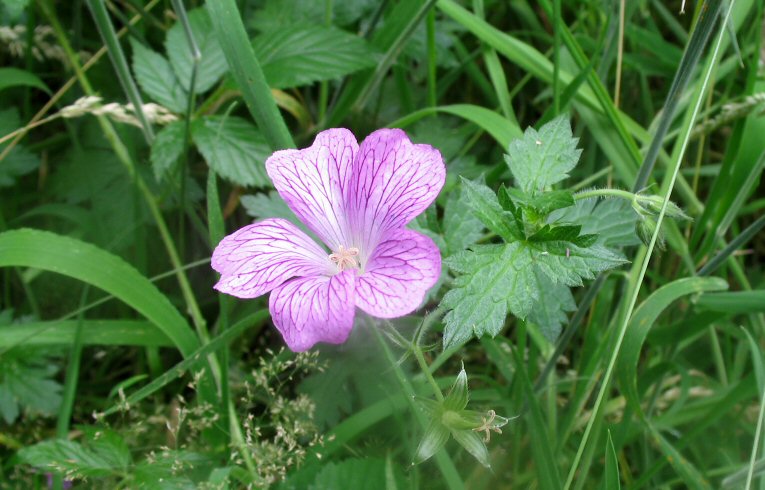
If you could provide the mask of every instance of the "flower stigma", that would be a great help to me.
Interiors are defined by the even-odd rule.
[[[356,247],[350,247],[346,249],[343,245],[340,245],[338,251],[329,255],[330,261],[336,264],[339,272],[341,272],[348,268],[358,268],[358,264],[356,258],[359,254],[359,249]]]

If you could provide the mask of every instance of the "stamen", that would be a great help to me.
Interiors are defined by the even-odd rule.
[[[344,246],[340,245],[338,251],[329,255],[330,262],[336,263],[339,273],[348,268],[356,268],[359,266],[355,257],[359,256],[359,249],[355,247],[349,247],[347,250]]]

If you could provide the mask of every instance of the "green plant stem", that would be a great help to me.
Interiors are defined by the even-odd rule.
[[[419,346],[413,345],[412,349],[415,357],[420,367],[423,374],[430,385],[433,391],[434,395],[438,401],[443,401],[444,399],[443,395],[429,368],[427,363],[421,350]]]
[[[80,367],[82,350],[82,338],[84,311],[79,315],[77,328],[75,332],[75,336],[71,347],[65,377],[65,385],[62,400],[57,419],[56,434],[59,439],[66,439],[68,432],[75,399]],[[80,307],[87,301],[87,296],[91,287],[86,284],[83,288],[80,300]]]
[[[638,275],[631,292],[631,296],[619,331],[618,336],[593,409],[566,481],[563,489],[569,489],[574,479],[582,456],[595,422],[599,419],[603,400],[609,387],[614,368],[628,325],[637,302],[640,289],[659,235],[660,228],[666,212],[670,196],[675,184],[686,148],[690,139],[693,125],[688,125],[685,130],[671,176],[667,186],[660,212],[656,220],[656,228],[647,247]],[[701,86],[702,96],[708,85],[714,63],[710,62],[707,66]],[[718,35],[711,60],[715,60],[719,53],[725,30],[721,28]],[[700,109],[702,97],[699,97],[694,107],[691,119],[694,121]],[[730,0],[726,14],[724,24],[728,22],[735,0]]]
[[[631,202],[636,198],[636,194],[628,191],[617,189],[603,188],[605,189],[595,189],[583,191],[574,194],[574,199],[575,201],[592,198],[605,197],[616,197],[627,200]]]
[[[428,97],[428,105],[434,108],[437,104],[437,90],[436,67],[436,42],[435,9],[430,9],[427,15],[426,20],[427,45],[428,65],[427,77]]]
[[[230,425],[231,438],[234,445],[244,461],[253,483],[254,484],[258,484],[259,480],[255,466],[244,438],[241,430],[240,423],[232,402],[229,399],[228,408],[228,414]]]
[[[319,90],[318,113],[318,125],[322,127],[326,116],[329,98],[329,82],[325,80],[320,82]],[[324,24],[329,28],[332,24],[332,20],[333,0],[325,0]]]
[[[295,147],[293,139],[277,106],[259,63],[254,53],[235,0],[216,0],[205,3],[210,13],[214,29],[230,67],[232,76],[242,90],[242,95],[256,123],[266,138],[272,150],[277,150]]]
[[[759,442],[761,437],[763,424],[763,419],[765,419],[765,389],[763,392],[760,402],[760,407],[758,417],[758,422],[756,428],[752,450],[748,467],[746,483],[744,489],[748,490],[752,488],[753,476],[756,458],[758,451]]]
[[[405,393],[409,405],[422,429],[426,428],[427,422],[420,410],[414,403],[415,390],[400,367],[384,338],[377,328],[371,328],[371,329],[399,383]],[[444,478],[447,487],[451,490],[460,490],[465,488],[464,484],[447,452],[443,448],[435,454],[435,461]]]

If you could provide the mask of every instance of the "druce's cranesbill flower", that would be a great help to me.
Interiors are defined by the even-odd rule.
[[[434,201],[444,183],[445,169],[440,152],[428,145],[412,144],[404,132],[398,129],[381,129],[368,136],[359,146],[353,134],[345,129],[331,129],[318,134],[312,146],[306,149],[276,151],[266,162],[267,172],[279,194],[297,216],[326,245],[326,250],[288,220],[275,218],[263,220],[247,226],[224,238],[213,252],[212,267],[222,275],[215,289],[240,298],[254,298],[270,292],[269,307],[273,321],[292,351],[305,351],[318,342],[343,343],[352,329],[356,306],[373,317],[392,318],[406,315],[417,308],[441,273],[440,251],[431,239],[404,227]]]

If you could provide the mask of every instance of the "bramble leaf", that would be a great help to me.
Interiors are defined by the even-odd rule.
[[[168,60],[160,54],[131,39],[131,45],[133,54],[132,61],[132,68],[138,83],[144,92],[150,96],[153,100],[174,112],[181,113],[186,109],[187,97],[186,92],[179,82]]]
[[[159,181],[170,171],[182,153],[184,148],[184,122],[180,121],[176,121],[162,128],[157,134],[154,142],[151,147],[150,158],[155,177]]]
[[[515,179],[517,187],[528,193],[532,193],[543,190],[556,183],[568,177],[568,172],[572,170],[578,162],[581,151],[576,148],[578,138],[573,138],[570,123],[566,115],[562,115],[542,126],[539,131],[529,127],[525,132],[523,138],[512,141],[509,146],[506,161]]]
[[[245,186],[270,186],[270,181],[265,172],[265,160],[272,153],[262,134],[246,120],[233,116],[224,118],[219,116],[206,116],[194,122],[192,129],[193,140],[207,162],[218,174],[234,183]]]
[[[256,37],[252,44],[269,85],[273,88],[290,88],[323,80],[331,80],[375,65],[378,57],[363,38],[336,28],[315,25],[297,24],[267,32]]]

